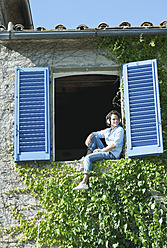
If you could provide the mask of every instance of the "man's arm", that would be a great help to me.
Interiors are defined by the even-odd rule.
[[[95,149],[93,153],[100,152],[107,152],[116,148],[117,147],[113,144],[111,144],[107,146],[102,149]]]
[[[88,148],[91,143],[91,139],[95,136],[94,135],[92,132],[87,138],[85,142],[85,144]]]

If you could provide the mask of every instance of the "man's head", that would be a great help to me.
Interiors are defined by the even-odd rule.
[[[113,110],[109,112],[106,117],[106,122],[107,126],[111,126],[116,127],[118,124],[119,126],[120,120],[121,122],[121,117],[119,113],[115,110]]]

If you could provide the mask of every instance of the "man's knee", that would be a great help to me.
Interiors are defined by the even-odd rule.
[[[84,157],[84,163],[90,161],[90,156],[94,153],[91,153],[87,155]]]

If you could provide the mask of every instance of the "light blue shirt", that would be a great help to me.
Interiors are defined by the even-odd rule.
[[[122,150],[123,144],[124,135],[124,131],[122,127],[118,125],[118,126],[114,128],[114,130],[110,129],[112,128],[107,128],[103,130],[95,132],[93,132],[94,135],[99,138],[104,138],[107,145],[111,145],[112,144],[117,147],[111,151],[115,158],[119,158]]]

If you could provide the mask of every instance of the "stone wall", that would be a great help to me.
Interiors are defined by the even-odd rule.
[[[0,228],[7,228],[17,223],[10,217],[9,207],[15,206],[22,211],[26,219],[37,211],[38,207],[36,206],[38,203],[34,197],[25,194],[21,195],[14,194],[10,195],[7,191],[17,188],[22,188],[23,186],[20,177],[16,174],[9,154],[13,154],[14,136],[14,95],[15,73],[15,68],[20,67],[24,68],[27,67],[38,67],[49,66],[51,69],[56,68],[70,68],[87,67],[91,68],[98,67],[96,68],[109,67],[115,64],[102,55],[97,55],[96,49],[91,49],[89,48],[92,41],[88,40],[59,40],[55,41],[31,42],[32,41],[21,42],[1,43],[0,46],[0,118],[0,192]],[[19,237],[13,238],[6,234],[0,238],[0,248],[12,247],[16,247]],[[32,243],[26,243],[19,247],[37,247]],[[29,206],[34,204],[34,209],[30,211]]]
[[[65,40],[59,40],[54,42],[26,42],[22,43],[20,42],[13,43],[1,44],[0,49],[0,61],[1,65],[0,76],[0,126],[1,124],[0,135],[1,139],[0,146],[0,156],[7,160],[9,151],[8,150],[11,144],[13,146],[14,126],[14,95],[15,73],[15,68],[20,67],[24,68],[29,67],[42,67],[49,66],[51,69],[56,68],[76,68],[81,67],[95,68],[110,67],[115,64],[100,54],[97,57],[97,51],[92,49],[87,49],[90,41],[80,40],[73,40],[69,41]],[[51,86],[51,98],[52,96],[52,84]]]

